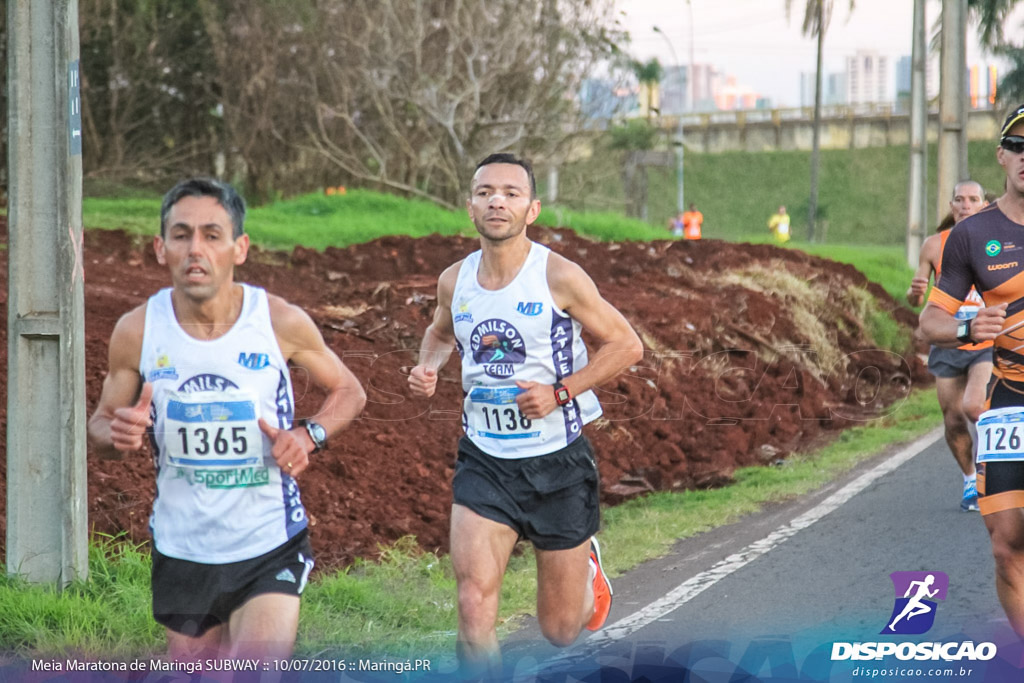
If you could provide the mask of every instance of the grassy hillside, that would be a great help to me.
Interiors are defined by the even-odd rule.
[[[352,190],[343,195],[329,196],[313,193],[263,206],[249,207],[245,227],[254,242],[273,248],[290,248],[298,244],[318,249],[330,246],[342,247],[396,234],[419,237],[435,233],[473,235],[475,231],[465,212],[447,210],[425,201],[403,199],[395,196],[364,190]],[[160,197],[135,197],[126,198],[88,197],[83,201],[83,223],[90,228],[121,229],[145,235],[155,234],[159,225]],[[542,225],[570,227],[598,239],[618,240],[665,238],[667,232],[615,213],[586,213],[558,208],[551,209],[544,207],[538,224]]]
[[[299,244],[318,249],[330,246],[342,247],[396,234],[416,237],[433,233],[473,235],[472,225],[464,212],[445,210],[427,202],[403,199],[370,191],[353,190],[344,195],[327,196],[317,193],[250,208],[245,225],[254,242],[266,247],[289,249]],[[798,240],[788,245],[827,258],[852,264],[860,269],[869,279],[879,283],[893,296],[900,300],[913,272],[905,264],[902,245],[841,244],[806,244]],[[611,212],[576,211],[557,206],[542,208],[539,225],[569,227],[583,234],[604,240],[648,240],[669,238],[664,229]],[[158,230],[160,199],[156,195],[119,198],[91,197],[84,199],[83,223],[90,228],[121,229],[144,235],[153,235]],[[769,241],[768,235],[757,233],[734,237],[753,241]],[[709,217],[708,237],[722,237]],[[712,208],[702,205],[709,214]]]
[[[767,218],[782,204],[787,205],[796,239],[806,238],[810,152],[779,152],[702,154],[686,150],[684,184],[686,203],[694,202],[705,215],[704,236],[734,240],[743,239],[767,240]],[[828,243],[897,244],[904,240],[907,212],[909,154],[907,146],[849,150],[822,150],[818,214],[826,219]],[[623,212],[625,205],[621,177],[621,153],[604,153],[560,169],[560,201],[571,207]],[[676,181],[674,168],[651,168],[649,172],[648,208],[650,221],[660,227],[676,209]],[[1004,174],[995,160],[995,142],[973,142],[968,145],[970,174],[989,191],[1001,193]],[[936,225],[935,206],[936,151],[933,145],[928,151],[930,192],[928,225]]]

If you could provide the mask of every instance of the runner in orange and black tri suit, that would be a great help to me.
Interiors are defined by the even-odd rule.
[[[971,430],[983,408],[987,385],[992,372],[992,341],[979,344],[966,344],[954,349],[932,346],[928,358],[928,370],[936,377],[936,392],[943,415],[946,442],[964,477],[959,507],[963,511],[978,511],[976,477]],[[952,227],[985,206],[984,190],[977,181],[965,180],[956,184],[950,204],[950,214],[941,223],[937,232],[925,240],[920,249],[919,264],[907,293],[908,302],[916,306],[921,306],[933,272],[937,284],[941,275],[941,257]],[[972,318],[984,303],[973,286],[964,303],[956,313],[958,319]]]
[[[978,421],[978,486],[980,510],[990,535],[996,567],[996,586],[999,599],[1015,632],[1024,638],[1024,301],[1024,299],[1024,103],[1011,112],[1003,123],[997,158],[1006,173],[1006,192],[994,203],[953,228],[942,256],[942,277],[921,316],[921,330],[932,344],[950,349],[964,343],[995,340],[994,380],[990,385],[987,410]],[[955,315],[973,285],[986,303],[972,320],[957,320]]]

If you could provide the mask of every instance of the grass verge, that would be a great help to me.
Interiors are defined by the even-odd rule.
[[[737,469],[734,484],[723,489],[652,494],[607,510],[602,535],[606,569],[613,577],[646,560],[665,554],[675,541],[736,521],[769,503],[787,500],[813,490],[893,444],[915,438],[941,423],[941,415],[932,390],[918,390],[883,416],[841,433],[831,444],[813,453],[792,455],[783,466]],[[422,656],[430,652],[452,653],[456,623],[454,578],[448,557],[419,552],[411,538],[384,550],[380,562],[362,562],[311,583],[303,600],[297,655],[343,652],[349,656],[366,653]],[[150,619],[148,554],[108,538],[94,539],[90,553],[91,581],[75,584],[62,593],[7,577],[0,578],[0,650],[26,657],[81,653],[106,656],[143,655],[163,650],[163,631]],[[502,592],[502,633],[516,627],[516,617],[534,611],[535,573],[531,550],[526,549],[511,560]]]
[[[329,246],[342,247],[392,235],[420,237],[432,234],[473,236],[477,233],[464,211],[449,211],[427,202],[400,198],[392,195],[357,189],[342,195],[309,194],[260,206],[250,207],[246,220],[246,229],[254,242],[269,248],[290,249],[298,245],[321,250]],[[159,225],[160,199],[150,197],[122,197],[114,198],[86,197],[83,202],[83,223],[90,228],[117,229],[148,236],[156,233]],[[538,224],[571,228],[582,234],[601,240],[645,240],[666,238],[668,233],[643,222],[612,213],[584,212],[544,207]]]

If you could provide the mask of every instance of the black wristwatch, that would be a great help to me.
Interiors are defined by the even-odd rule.
[[[300,426],[304,426],[314,444],[314,448],[312,452],[315,453],[320,451],[327,447],[327,433],[325,428],[320,424],[314,421],[302,418],[299,422]]]
[[[560,381],[556,381],[553,386],[556,403],[560,406],[564,406],[572,400],[572,395],[568,388],[563,385]]]
[[[957,329],[957,340],[963,344],[968,344],[973,343],[973,339],[971,337],[971,319],[966,319],[959,322]]]

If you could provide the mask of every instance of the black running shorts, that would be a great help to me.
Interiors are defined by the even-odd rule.
[[[982,463],[977,465],[977,486],[979,497],[979,508],[982,515],[1015,508],[1024,508],[1024,461]],[[1024,382],[1015,382],[997,378],[990,384],[988,401],[986,408],[999,408],[1020,406],[1024,410]]]
[[[482,452],[467,436],[459,440],[458,455],[453,482],[453,497],[455,502],[488,519],[507,525],[540,550],[564,550],[579,546],[596,533],[599,527],[599,477],[592,447],[583,435],[564,448],[549,454],[526,458],[510,459],[498,458]]]
[[[152,577],[153,613],[156,621],[171,630],[187,636],[198,637],[214,626],[228,623],[231,614],[251,598],[261,594],[278,593],[297,596],[301,594],[314,563],[307,530],[299,534],[270,552],[255,558],[227,564],[204,564],[169,557],[152,548]]]
[[[992,348],[977,350],[948,349],[933,346],[929,352],[928,361],[928,368],[930,373],[937,378],[953,378],[967,375],[973,365],[980,362],[992,362],[993,356]]]

